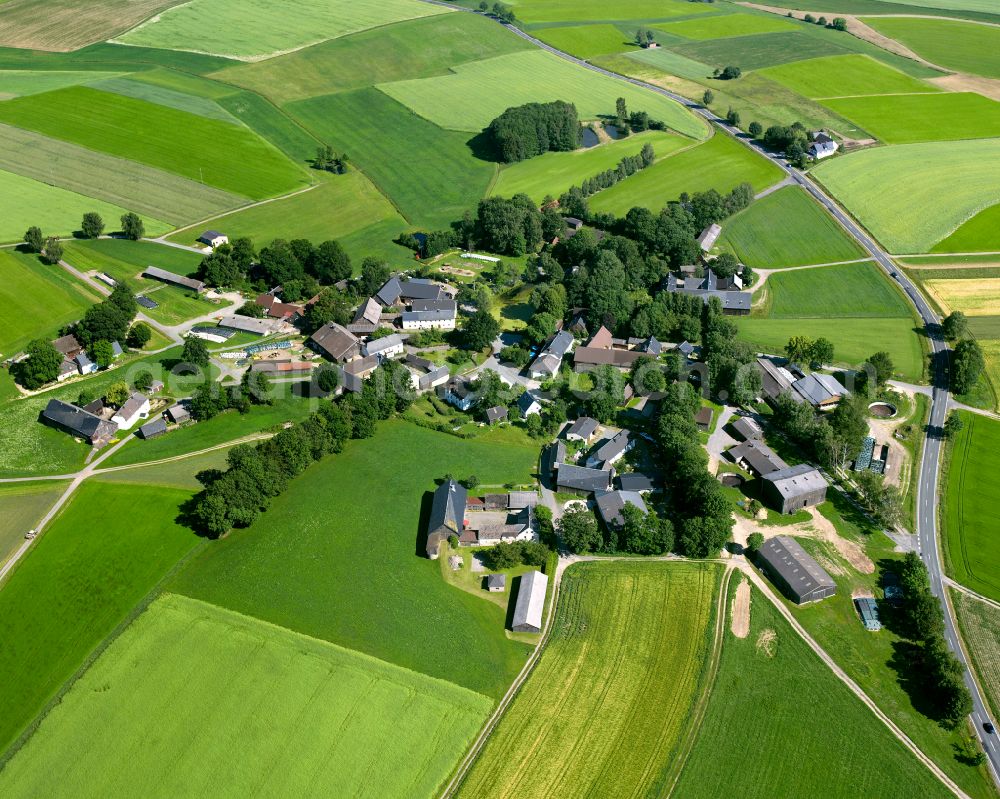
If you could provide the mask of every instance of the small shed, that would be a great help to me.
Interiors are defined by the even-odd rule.
[[[506,574],[491,574],[486,578],[487,588],[489,592],[503,592],[506,588]]]
[[[864,597],[853,600],[865,629],[869,631],[879,631],[882,627],[879,616],[876,600],[870,597]]]
[[[145,440],[157,437],[167,432],[167,426],[165,421],[160,417],[141,426],[138,431],[140,436]]]
[[[695,415],[694,419],[699,430],[706,432],[710,429],[713,417],[712,408],[705,406],[701,406]]]

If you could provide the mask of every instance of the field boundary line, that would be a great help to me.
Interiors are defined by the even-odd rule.
[[[246,443],[268,439],[273,437],[273,433],[257,433],[222,443],[203,449],[155,460],[108,467],[101,469],[93,469],[91,476],[100,476],[104,474],[117,472],[132,469],[160,465],[178,461]]]
[[[176,228],[170,232],[149,240],[174,246],[175,244],[165,240],[167,236],[171,236],[197,226],[203,225],[216,219],[278,201],[289,199],[317,188],[321,184],[317,182],[289,193],[243,205],[213,216],[197,220],[184,226]],[[316,138],[310,131],[309,135]]]
[[[978,593],[950,577],[945,576],[944,581],[948,586],[954,590],[962,593],[974,599],[989,605],[1000,611],[1000,602]]]

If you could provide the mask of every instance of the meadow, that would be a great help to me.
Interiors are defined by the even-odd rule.
[[[609,169],[613,169],[623,157],[637,155],[647,142],[652,145],[658,159],[668,156],[679,150],[692,145],[691,140],[666,132],[649,131],[631,135],[627,138],[606,142],[590,148],[581,148],[571,152],[551,152],[523,161],[502,167],[490,194],[507,197],[519,193],[526,193],[539,204],[546,195],[557,197],[574,185],[578,185],[585,179]]]
[[[788,186],[757,200],[748,208],[723,223],[722,246],[736,254],[739,259],[752,267],[769,269],[850,260],[865,257],[866,253],[843,229],[837,222],[799,187]]]
[[[103,271],[116,280],[126,281],[133,287],[158,286],[165,285],[159,282],[140,277],[141,272],[148,266],[152,265],[182,276],[194,276],[204,256],[199,253],[146,241],[133,241],[125,239],[70,240],[64,244],[66,260],[80,271]]]
[[[518,0],[515,9],[518,19],[528,23],[555,22],[577,22],[597,20],[602,21],[612,18],[619,21],[665,18],[709,12],[713,9],[695,7],[681,0],[622,0],[616,3],[612,10],[604,0]]]
[[[862,20],[879,32],[902,43],[930,62],[949,69],[994,78],[1000,78],[1000,28],[955,20],[929,19],[898,17],[867,17]],[[996,11],[996,4],[991,4],[991,10]]]
[[[824,98],[920,92],[936,92],[936,88],[865,55],[853,53],[816,58],[771,67],[760,70],[760,74],[777,81],[792,90],[810,98]]]
[[[4,484],[0,486],[0,564],[4,563],[8,558],[24,541],[24,535],[35,526],[56,501],[68,485],[68,481],[39,481],[39,482]]]
[[[984,209],[967,220],[948,236],[933,246],[931,252],[949,253],[958,252],[995,251],[1000,250],[1000,204],[995,204]]]
[[[276,149],[245,128],[120,95],[78,86],[0,103],[0,121],[164,170],[235,193],[255,198],[262,198],[289,191],[308,183],[306,174]]]
[[[60,772],[60,788],[77,795],[174,795],[198,793],[224,796],[317,794],[374,797],[432,797],[490,710],[492,700],[449,683],[434,679],[210,605],[174,595],[158,598],[96,661],[0,775],[0,790],[9,797],[27,797],[47,790],[54,768]],[[93,730],[117,730],[117,735],[93,735]]]
[[[714,564],[616,563],[577,563],[564,573],[553,631],[540,660],[486,744],[458,792],[461,797],[639,796],[660,794],[674,766],[672,761],[688,729],[690,712],[703,685],[702,676],[711,653],[711,628],[721,571]]]
[[[444,13],[447,9],[411,0],[302,0],[296,4],[296,13],[292,14],[266,0],[193,0],[154,18],[122,35],[118,41],[132,45],[202,52],[252,60],[298,49],[322,41],[407,19]]]
[[[469,134],[443,130],[376,89],[371,88],[320,97],[289,104],[286,109],[323,140],[336,142],[348,153],[353,165],[361,169],[390,199],[409,223],[439,229],[462,217],[464,211],[474,209],[496,173],[496,165],[476,158],[468,144]]]
[[[201,94],[182,91],[156,83],[151,83],[133,79],[130,75],[92,82],[87,84],[92,88],[141,100],[210,119],[214,119],[232,124],[238,124],[237,120],[220,105],[214,98],[206,97]]]
[[[560,25],[531,32],[542,41],[558,49],[584,59],[590,59],[597,56],[630,51],[639,49],[632,39],[619,28],[611,24],[593,24],[595,25],[571,26]]]
[[[968,316],[1000,316],[1000,278],[984,278],[973,280],[967,278],[951,279],[925,279],[922,284],[946,314],[956,310],[961,311]]]
[[[505,55],[455,66],[450,75],[378,84],[378,88],[432,122],[443,128],[479,132],[507,108],[530,102],[566,101],[576,104],[581,119],[594,119],[601,115],[614,115],[617,97],[624,97],[630,110],[645,110],[653,118],[663,121],[670,129],[695,138],[704,138],[707,132],[705,124],[673,100],[582,68],[547,52],[536,50]]]
[[[732,13],[699,17],[681,21],[656,24],[656,28],[669,34],[695,40],[705,40],[754,35],[758,34],[798,30],[801,25],[767,14]]]
[[[401,421],[382,422],[374,439],[350,442],[343,453],[330,457],[301,474],[250,528],[235,531],[199,556],[172,582],[172,590],[269,621],[498,698],[522,665],[530,648],[505,637],[505,613],[494,604],[454,589],[441,580],[439,564],[427,559],[421,548],[424,520],[434,481],[445,474],[476,474],[484,485],[528,482],[537,462],[537,445],[523,436],[518,443],[491,440],[490,433],[467,442]]]
[[[975,674],[985,696],[986,702],[994,718],[1000,711],[1000,650],[997,645],[1000,640],[1000,621],[995,608],[986,603],[953,589],[950,594],[961,632],[963,642],[971,657]]]
[[[743,71],[759,69],[789,62],[845,53],[845,49],[836,43],[816,37],[805,31],[791,31],[695,41],[670,45],[671,50],[693,60],[720,67],[730,64],[738,64]]]
[[[727,623],[719,670],[696,741],[675,788],[675,795],[696,798],[735,795],[752,799],[776,796],[879,797],[948,796],[949,792],[831,672],[808,647],[764,596],[752,589],[750,635],[742,639],[733,636]],[[871,752],[878,752],[878,768],[870,767]]]
[[[100,469],[92,479],[99,482],[153,485],[187,490],[194,492],[201,490],[202,486],[196,479],[196,474],[205,469],[225,469],[230,448],[225,447],[167,462],[115,469]]]
[[[894,288],[882,268],[871,262],[858,263],[779,272],[768,277],[767,288],[770,293],[769,314],[770,318],[814,318],[851,317],[857,319],[866,317],[911,319],[911,309],[901,292]]]
[[[938,93],[840,98],[825,100],[824,104],[836,112],[855,122],[874,136],[888,144],[905,144],[918,142],[969,139],[985,139],[1000,136],[1000,103],[975,93],[967,92],[936,92]]]
[[[82,666],[90,653],[156,585],[185,554],[198,544],[198,537],[174,521],[181,503],[189,497],[191,492],[152,487],[85,483],[32,547],[32,551],[11,574],[0,593],[0,633],[5,644],[0,650],[0,676],[4,684],[18,689],[0,693],[0,750],[5,750],[68,679]]]
[[[286,114],[266,99],[253,92],[241,91],[218,100],[220,106],[264,139],[272,144],[298,163],[305,164],[314,158],[320,142]]]
[[[975,414],[959,412],[965,428],[953,439],[947,470],[947,481],[944,492],[945,507],[942,516],[944,527],[942,542],[949,574],[960,583],[987,597],[1000,601],[1000,521],[993,510],[996,501],[1000,501],[1000,485],[994,479],[983,479],[984,475],[991,475],[995,467],[997,449],[1000,445],[1000,422]]]
[[[5,100],[14,97],[35,94],[84,83],[99,82],[119,77],[121,73],[111,72],[59,70],[42,71],[20,70],[2,70],[0,74],[0,98]]]
[[[590,198],[590,209],[624,216],[631,207],[644,206],[658,212],[668,201],[676,200],[682,192],[691,193],[713,189],[723,193],[729,191],[741,182],[749,182],[756,193],[779,181],[783,175],[780,168],[727,135],[717,134],[706,142],[665,159]]]
[[[1000,202],[1000,139],[959,142],[935,142],[868,149],[830,160],[814,168],[811,173],[892,253],[924,253],[981,210]],[[885,176],[905,176],[905,180],[889,179]]]

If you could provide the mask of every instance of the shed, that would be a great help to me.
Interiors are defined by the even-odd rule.
[[[512,630],[516,632],[530,632],[537,633],[541,631],[543,621],[542,617],[548,580],[547,576],[538,570],[533,570],[521,575],[512,623]]]
[[[713,417],[713,413],[711,408],[707,406],[701,406],[693,418],[698,428],[703,431],[707,432],[711,426]]]
[[[506,574],[491,574],[486,578],[487,588],[489,592],[503,592],[506,587]]]
[[[215,248],[224,244],[230,243],[227,235],[215,230],[207,230],[200,235],[197,241],[210,247]]]
[[[187,408],[184,405],[178,404],[173,406],[166,411],[167,418],[172,422],[179,425],[191,420],[191,416]]]
[[[314,333],[310,339],[314,346],[331,359],[338,362],[348,361],[360,355],[360,341],[344,327],[334,322],[329,322]]]
[[[152,266],[147,266],[141,276],[155,279],[200,293],[205,287],[204,282],[195,279],[182,276],[169,271]]]
[[[140,427],[138,432],[141,437],[146,440],[154,438],[167,432],[167,425],[161,416],[153,420],[148,422]]]
[[[761,564],[775,582],[791,600],[800,605],[832,596],[836,593],[836,584],[832,578],[802,547],[796,539],[786,536],[777,536],[766,541],[759,550]]]
[[[760,440],[763,436],[763,431],[759,424],[753,419],[749,417],[740,416],[732,423],[732,427],[735,432],[746,441],[755,440]]]
[[[575,440],[589,443],[595,434],[599,426],[599,421],[590,417],[584,416],[579,418],[566,430],[565,437],[568,440]]]
[[[503,406],[497,406],[487,409],[486,414],[487,423],[491,425],[500,423],[507,420],[508,414],[508,409]]]
[[[870,597],[864,597],[853,600],[865,629],[871,631],[879,631],[882,627],[878,611],[876,600]]]

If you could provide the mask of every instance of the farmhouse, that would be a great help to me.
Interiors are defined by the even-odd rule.
[[[697,239],[697,242],[700,248],[704,253],[708,253],[715,244],[722,231],[720,225],[713,223],[704,229]]]
[[[310,339],[314,346],[333,361],[338,362],[346,362],[358,357],[360,353],[360,341],[344,327],[334,322],[329,322],[314,333]]]
[[[378,367],[382,359],[376,355],[370,355],[363,358],[355,359],[346,363],[341,367],[343,376],[343,388],[359,394],[363,389],[363,380],[371,375]]]
[[[766,541],[758,551],[762,567],[769,573],[772,579],[792,601],[800,605],[835,595],[837,585],[830,576],[802,547],[795,539],[787,536],[777,536]]]
[[[402,280],[394,276],[387,281],[374,296],[383,307],[399,305],[401,301],[410,302],[414,300],[432,300],[451,299],[450,294],[444,285],[431,280],[414,278],[406,280]]]
[[[264,308],[269,318],[284,321],[292,321],[304,312],[304,306],[300,304],[283,302],[273,293],[266,293],[258,295],[255,299],[255,304]]]
[[[777,510],[785,514],[794,513],[804,507],[818,505],[825,501],[828,484],[817,469],[807,464],[799,464],[762,475],[764,500]]]
[[[535,570],[526,573],[521,576],[512,622],[512,630],[516,632],[540,632],[543,624],[542,618],[548,579],[542,572]]]
[[[586,416],[578,418],[566,431],[565,436],[567,440],[589,443],[597,431],[599,424],[597,420]]]
[[[214,249],[224,244],[229,244],[229,239],[226,235],[214,230],[209,230],[202,233],[196,241]]]
[[[812,132],[812,140],[807,149],[808,154],[817,160],[820,160],[836,153],[839,147],[836,141],[824,131]]]
[[[435,490],[428,522],[426,551],[429,559],[437,559],[440,543],[451,535],[461,535],[464,529],[467,500],[466,489],[451,478],[443,483]]]
[[[148,440],[154,438],[167,432],[167,424],[161,416],[156,419],[148,422],[140,427],[138,433],[144,440]]]
[[[498,495],[497,499],[501,500],[502,507],[492,510],[486,508],[496,507],[496,503],[484,504],[480,510],[475,510],[470,500],[466,522],[466,528],[460,541],[467,544],[474,543],[480,545],[494,545],[501,542],[529,541],[537,538],[533,524],[533,505],[516,509],[507,507],[508,495]]]
[[[526,418],[531,415],[536,414],[540,414],[542,408],[539,396],[530,390],[527,390],[518,398],[517,405],[522,415],[522,418]]]
[[[606,441],[589,455],[586,461],[587,468],[598,468],[604,470],[608,469],[634,447],[635,441],[628,430],[622,430]]]
[[[572,334],[567,331],[558,331],[528,368],[528,376],[534,379],[547,379],[555,376],[561,367],[564,356],[570,351],[574,342]]]
[[[461,377],[457,377],[448,383],[443,392],[443,398],[448,402],[463,411],[468,411],[473,405],[476,398],[470,383]]]
[[[508,409],[503,406],[496,406],[486,410],[486,419],[488,424],[492,425],[501,423],[507,420],[508,416]]]
[[[111,421],[118,425],[118,429],[128,429],[134,426],[139,419],[148,417],[150,409],[150,401],[146,396],[138,392],[134,392],[112,417]]]
[[[369,297],[366,301],[359,306],[356,312],[353,321],[346,327],[349,331],[357,335],[364,335],[372,333],[379,325],[381,314],[381,307],[374,297]]]
[[[720,281],[712,270],[708,270],[704,278],[692,277],[680,278],[672,274],[668,276],[664,288],[668,292],[700,297],[707,304],[713,297],[718,299],[721,303],[723,312],[728,315],[749,315],[751,309],[752,295],[748,292],[732,288],[738,285],[734,280]]]
[[[757,476],[763,476],[787,468],[787,464],[763,442],[759,440],[749,440],[730,449],[728,453],[733,462]]]
[[[595,469],[567,463],[558,463],[556,473],[556,482],[558,490],[578,494],[587,494],[599,491],[607,491],[611,488],[612,470],[608,469]]]
[[[61,382],[69,378],[78,374],[77,366],[75,360],[64,360],[60,365],[56,378],[57,382]]]
[[[769,357],[761,357],[756,360],[761,371],[763,392],[765,397],[773,401],[786,392],[797,402],[807,402],[819,410],[828,410],[850,395],[850,391],[846,388],[832,375],[816,372],[806,375],[797,367],[786,360]]]
[[[403,354],[404,350],[404,337],[398,334],[394,334],[366,342],[363,346],[364,355],[369,356],[373,355],[383,359],[393,358]]]
[[[178,275],[172,272],[152,266],[147,266],[141,276],[154,279],[197,292],[204,291],[205,285],[202,281]]]
[[[317,365],[312,362],[304,361],[294,361],[290,359],[283,359],[281,360],[265,360],[253,362],[250,368],[252,372],[273,375],[284,375],[309,372]]]
[[[623,509],[627,503],[636,507],[644,513],[647,513],[647,508],[640,494],[630,491],[615,490],[611,491],[599,492],[595,494],[595,503],[598,513],[608,528],[612,530],[620,529],[624,523]]]
[[[486,578],[487,588],[489,592],[503,592],[506,588],[506,575],[501,573],[502,574],[491,574]]]
[[[448,366],[442,365],[419,377],[418,382],[418,390],[429,390],[445,384],[449,381],[451,376]]]
[[[219,320],[219,326],[225,328],[233,330],[262,336],[276,332],[277,328],[277,324],[275,321],[266,319],[257,319],[240,315],[226,316]]]
[[[40,418],[42,422],[88,441],[92,446],[101,447],[108,443],[118,430],[116,424],[69,403],[55,399],[51,399],[41,413]]]

